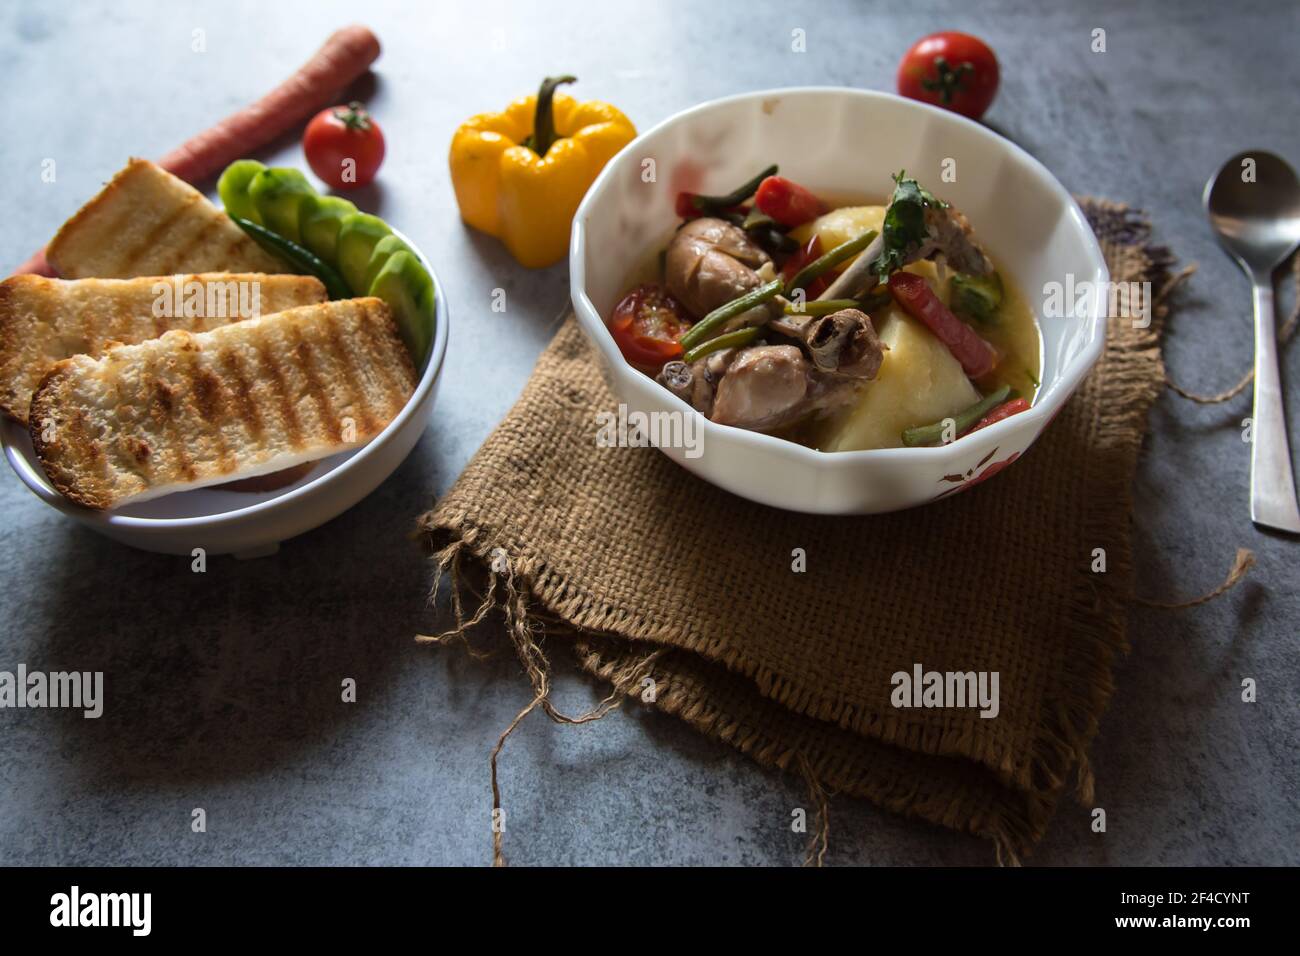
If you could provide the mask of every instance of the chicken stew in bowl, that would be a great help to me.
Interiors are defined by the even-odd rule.
[[[943,444],[1030,407],[1039,385],[1041,340],[1032,312],[979,245],[965,216],[901,172],[884,205],[818,195],[779,175],[773,166],[726,196],[678,195],[677,212],[682,221],[663,247],[648,258],[606,321],[625,358],[714,422],[776,435],[826,452]]]

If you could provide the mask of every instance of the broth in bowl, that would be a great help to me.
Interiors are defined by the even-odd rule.
[[[726,196],[679,195],[676,208],[682,222],[661,249],[653,249],[606,321],[626,360],[716,423],[767,433],[826,452],[943,444],[1030,407],[1039,386],[1042,341],[1031,310],[983,250],[965,216],[901,172],[886,204],[819,195],[778,175],[772,167]]]

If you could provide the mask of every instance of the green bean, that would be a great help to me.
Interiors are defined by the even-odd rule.
[[[785,304],[783,311],[787,315],[825,316],[844,309],[859,308],[859,300],[851,299],[835,299],[833,300],[817,300],[805,302],[801,306],[794,303]]]
[[[302,271],[315,276],[323,283],[330,299],[345,299],[354,297],[352,291],[336,269],[307,249],[259,224],[240,217],[234,217],[234,222],[266,249]]]
[[[755,193],[764,179],[777,173],[778,166],[773,164],[745,183],[728,194],[715,196],[695,194],[691,196],[691,201],[697,210],[704,212],[713,212],[736,206],[748,199]]]
[[[736,347],[747,345],[759,338],[763,331],[762,327],[755,326],[740,329],[714,337],[694,347],[684,354],[681,361],[689,364],[706,355],[725,348]]]
[[[868,314],[883,307],[893,301],[893,297],[886,287],[877,287],[880,291],[873,291],[866,294],[857,300],[857,308]]]
[[[794,276],[786,286],[785,294],[788,298],[796,289],[805,287],[809,283],[842,262],[863,251],[877,235],[877,230],[868,230],[860,235],[837,246],[807,265]]]
[[[990,411],[1007,400],[1012,392],[1008,385],[1004,385],[973,405],[951,417],[954,436],[959,437]],[[946,419],[936,423],[905,429],[902,433],[903,444],[908,447],[931,445],[943,442]]]
[[[774,298],[781,291],[782,283],[779,277],[715,309],[688,330],[680,339],[683,348],[688,350],[707,338],[709,333],[734,318]]]

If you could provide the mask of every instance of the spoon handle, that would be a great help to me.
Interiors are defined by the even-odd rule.
[[[1286,427],[1278,365],[1274,301],[1271,275],[1255,273],[1252,277],[1255,332],[1255,362],[1251,473],[1251,517],[1256,524],[1300,534],[1300,508],[1297,503]]]

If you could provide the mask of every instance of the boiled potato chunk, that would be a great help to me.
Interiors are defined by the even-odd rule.
[[[878,232],[882,229],[885,212],[885,206],[850,206],[832,210],[813,221],[791,230],[790,235],[803,245],[814,235],[819,236],[823,253],[872,229]],[[850,263],[846,261],[833,271],[840,271]]]
[[[822,451],[842,451],[902,447],[902,431],[908,427],[933,423],[975,404],[980,398],[957,361],[943,344],[924,327],[894,305],[873,315],[881,341],[888,346],[877,377],[866,389],[856,407],[827,425],[818,446]]]

